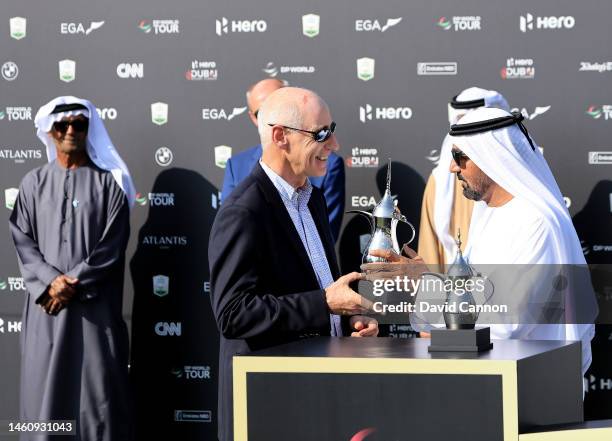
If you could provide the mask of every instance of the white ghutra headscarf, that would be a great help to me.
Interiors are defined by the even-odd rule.
[[[45,144],[48,162],[52,162],[56,157],[56,150],[54,142],[49,133],[54,123],[70,116],[82,115],[88,118],[89,122],[86,147],[88,155],[95,165],[112,173],[114,179],[127,196],[130,208],[134,205],[135,195],[135,188],[129,170],[115,148],[95,107],[90,101],[71,96],[62,96],[54,99],[40,108],[35,117],[35,123],[38,138]],[[57,105],[78,104],[86,108],[75,109],[53,113]]]
[[[451,262],[456,254],[455,236],[449,231],[451,214],[454,198],[455,175],[449,172],[452,144],[447,134],[442,144],[439,163],[432,172],[435,183],[434,218],[434,227],[437,236],[444,247],[446,262]],[[509,106],[505,98],[498,92],[491,90],[487,90],[476,87],[471,87],[458,94],[449,104],[449,125],[456,124],[459,119],[479,108],[484,107],[498,108],[510,111]]]

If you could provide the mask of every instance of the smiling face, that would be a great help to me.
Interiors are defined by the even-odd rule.
[[[451,162],[449,172],[457,174],[457,179],[462,182],[464,197],[475,201],[486,200],[490,197],[490,194],[494,187],[494,181],[490,178],[470,159],[466,155],[462,155],[459,159],[459,165],[454,158]],[[455,145],[452,146],[453,153],[462,151]]]
[[[56,147],[59,152],[67,154],[83,151],[86,147],[88,119],[82,115],[75,116],[69,116],[54,124],[49,134],[53,140]]]
[[[329,157],[332,152],[336,151],[340,148],[334,133],[325,142],[316,142],[311,134],[289,129],[287,131],[287,137],[289,141],[289,146],[286,152],[286,157],[290,164],[293,171],[296,175],[305,179],[306,177],[323,176],[327,171],[327,166]],[[308,109],[304,113],[303,121],[300,129],[311,131],[317,131],[325,127],[329,128],[332,123],[331,114],[325,103],[319,102],[312,102],[307,105]]]

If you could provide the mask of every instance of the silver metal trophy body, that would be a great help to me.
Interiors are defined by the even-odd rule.
[[[370,255],[370,251],[375,249],[384,250],[392,250],[399,255],[400,249],[398,242],[396,231],[398,223],[402,222],[408,225],[412,230],[412,236],[407,243],[411,243],[415,236],[415,230],[412,224],[407,221],[396,206],[390,191],[391,179],[391,160],[389,159],[387,175],[386,188],[382,198],[375,207],[371,213],[363,210],[351,210],[346,213],[357,213],[363,215],[368,218],[372,230],[370,239],[362,257],[362,263],[384,262],[385,259]]]

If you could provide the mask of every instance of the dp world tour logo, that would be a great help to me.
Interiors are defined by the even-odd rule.
[[[594,119],[600,119],[602,115],[602,109],[596,106],[592,105],[587,108],[586,113]]]
[[[451,21],[447,19],[447,18],[443,16],[444,17],[440,17],[437,22],[437,26],[445,30],[450,30],[451,28]]]

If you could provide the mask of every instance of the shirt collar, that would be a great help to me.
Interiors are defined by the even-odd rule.
[[[312,185],[308,179],[306,179],[306,183],[301,187],[296,189],[290,184],[275,172],[260,159],[259,163],[266,174],[272,182],[280,194],[293,202],[297,201],[299,198],[308,202],[312,191]]]

